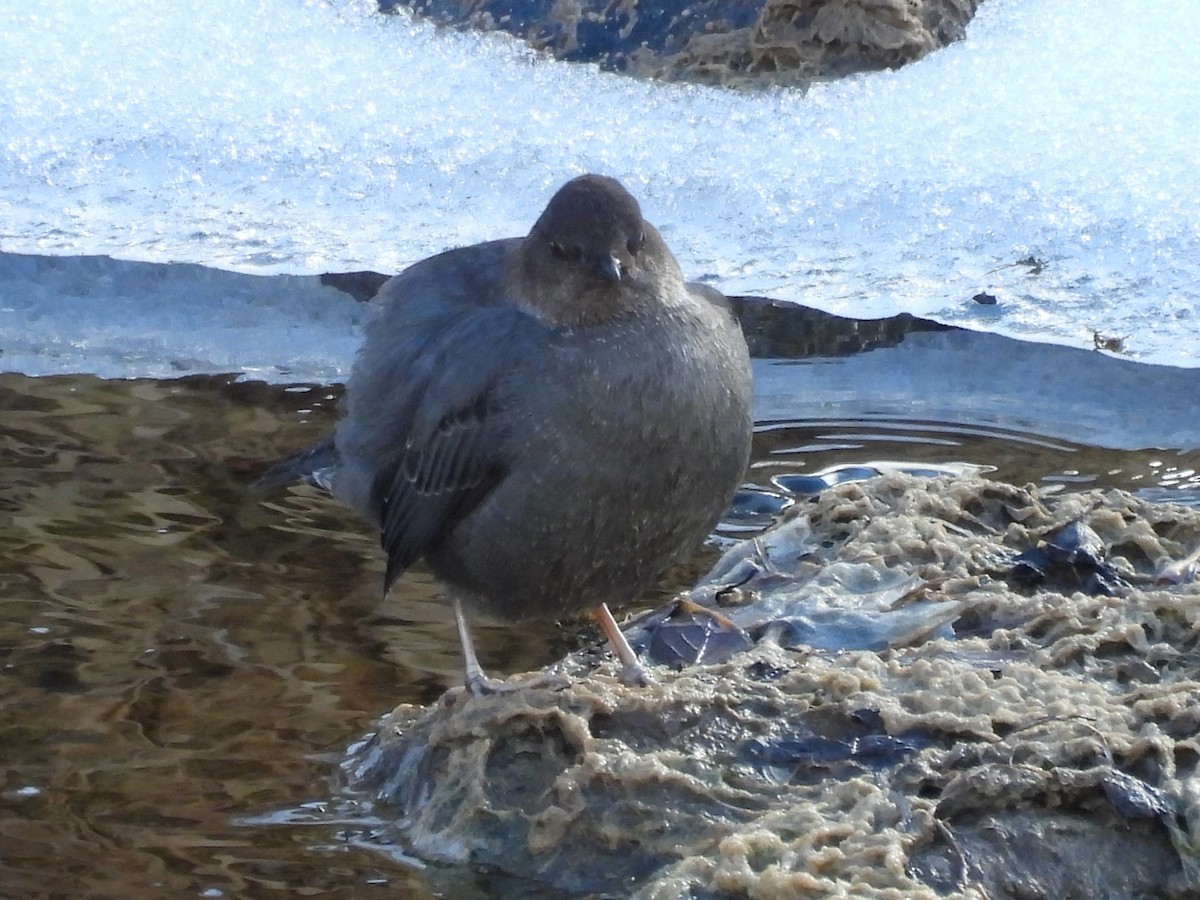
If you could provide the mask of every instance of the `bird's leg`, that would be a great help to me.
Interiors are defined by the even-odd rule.
[[[442,701],[447,706],[453,705],[461,699],[464,692],[475,698],[491,695],[514,692],[527,688],[536,688],[560,690],[570,683],[565,677],[544,672],[516,682],[497,681],[487,677],[483,671],[477,656],[460,600],[456,596],[453,600],[454,611],[464,664],[464,688],[452,688],[443,696]]]
[[[592,616],[596,620],[614,652],[622,663],[620,679],[624,684],[636,686],[647,686],[652,683],[652,679],[640,662],[613,617],[606,604],[602,603],[592,610]]]
[[[454,613],[464,664],[464,685],[467,691],[476,697],[496,692],[496,684],[485,675],[479,663],[460,600],[456,596],[453,600]]]

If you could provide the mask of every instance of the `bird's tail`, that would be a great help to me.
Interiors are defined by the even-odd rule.
[[[317,486],[327,491],[331,490],[330,483],[332,474],[338,463],[338,452],[332,435],[322,441],[287,457],[276,463],[254,482],[249,486],[253,491],[263,493],[284,485],[299,482],[306,482]]]

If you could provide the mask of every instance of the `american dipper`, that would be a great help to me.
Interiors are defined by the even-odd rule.
[[[562,185],[526,237],[494,241],[442,253],[417,263],[382,285],[346,390],[344,411],[335,432],[327,440],[280,463],[259,482],[267,487],[308,475],[378,526],[388,559],[384,591],[418,559],[424,558],[453,598],[469,691],[476,695],[497,689],[479,667],[463,609],[508,622],[592,611],[622,662],[622,680],[644,684],[648,679],[605,604],[631,600],[647,589],[669,564],[696,549],[724,512],[748,462],[751,433],[751,377],[746,343],[721,294],[687,282],[655,227],[643,220],[638,203],[615,179],[587,174]]]

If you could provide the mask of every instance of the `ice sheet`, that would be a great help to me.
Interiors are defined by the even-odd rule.
[[[439,31],[403,16],[380,16],[366,0],[335,3],[217,0],[202,7],[109,0],[96,4],[3,5],[0,21],[0,251],[48,254],[102,253],[137,260],[183,261],[264,274],[370,269],[390,272],[444,247],[525,232],[556,184],[585,169],[607,172],[628,182],[690,273],[731,292],[775,296],[858,317],[905,311],[1039,341],[1091,347],[1093,335],[1120,336],[1134,359],[1188,366],[1199,365],[1195,304],[1200,277],[1200,80],[1193,57],[1200,42],[1200,2],[1143,5],[1129,1],[987,0],[961,42],[906,68],[797,91],[744,92],[640,82],[538,57],[510,37]],[[227,329],[217,299],[181,314],[197,341],[234,340],[249,353],[286,323],[287,305],[255,327]],[[143,342],[137,305],[96,294],[97,317],[112,307],[106,327]],[[66,342],[86,340],[89,327],[45,298],[41,325]],[[0,334],[7,342],[23,328],[8,286],[0,282]],[[292,342],[279,352],[310,356],[314,348]],[[991,307],[970,299],[982,290],[999,298]],[[150,294],[144,317],[161,325]]]

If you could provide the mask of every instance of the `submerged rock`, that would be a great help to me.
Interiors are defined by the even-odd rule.
[[[675,0],[469,0],[379,0],[382,11],[406,7],[439,23],[508,32],[562,60],[595,62],[605,69],[656,78],[730,84],[797,84],[864,71],[897,68],[962,37],[981,0]]]
[[[974,477],[919,478],[893,472],[861,483],[841,483],[794,507],[786,523],[732,549],[692,595],[716,606],[749,638],[715,663],[654,669],[657,683],[647,688],[626,688],[608,659],[591,676],[595,653],[578,653],[554,667],[574,680],[565,691],[527,690],[435,708],[400,707],[350,753],[344,765],[345,790],[390,824],[376,833],[426,857],[493,867],[562,892],[665,897],[1193,896],[1200,879],[1200,584],[1153,585],[1156,573],[1200,544],[1200,510],[1148,503],[1118,491],[1051,496]],[[1017,554],[1072,524],[1128,584],[1121,597],[1083,592],[1052,581],[1014,591],[1005,578]],[[651,614],[629,633],[644,644],[667,618]]]

